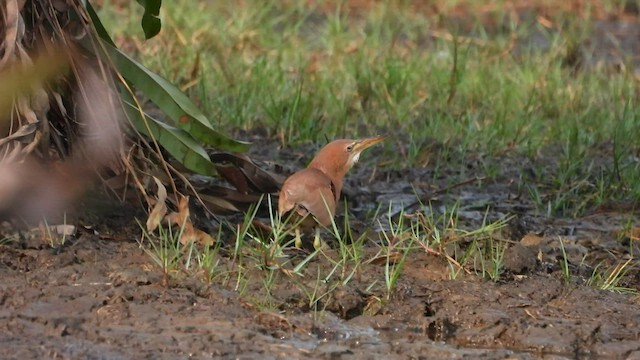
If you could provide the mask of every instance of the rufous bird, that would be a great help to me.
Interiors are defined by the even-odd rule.
[[[295,173],[286,179],[280,191],[278,205],[278,211],[281,217],[293,211],[297,217],[304,217],[301,221],[297,222],[299,227],[305,232],[315,227],[318,223],[326,227],[331,226],[340,197],[343,184],[343,178],[350,168],[358,161],[361,154],[364,150],[384,140],[383,135],[359,140],[343,139],[333,141],[323,147],[306,168]]]

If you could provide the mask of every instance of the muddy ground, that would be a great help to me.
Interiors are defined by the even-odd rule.
[[[568,213],[548,215],[533,202],[522,183],[538,184],[546,197],[545,174],[556,170],[553,148],[533,159],[514,154],[488,159],[477,153],[451,160],[451,167],[436,167],[429,157],[438,158],[439,145],[425,146],[425,168],[394,170],[380,158],[380,148],[363,154],[363,162],[348,175],[343,195],[350,203],[350,216],[356,230],[371,229],[366,245],[365,260],[375,257],[382,233],[390,231],[371,217],[371,208],[408,205],[409,212],[439,213],[457,201],[460,227],[477,228],[485,218],[492,220],[513,216],[499,236],[508,247],[504,256],[504,271],[495,282],[482,277],[475,266],[469,264],[451,281],[451,265],[442,255],[420,251],[409,252],[399,281],[388,299],[384,287],[384,266],[373,261],[362,268],[347,286],[336,289],[311,310],[297,286],[293,286],[285,274],[279,274],[267,307],[258,295],[265,286],[257,281],[249,283],[241,296],[232,284],[216,281],[210,284],[199,275],[176,272],[167,278],[139,244],[141,230],[135,219],[145,220],[145,214],[132,205],[89,195],[67,219],[78,230],[62,244],[51,245],[42,231],[16,231],[16,224],[2,223],[2,235],[10,238],[0,242],[0,339],[1,358],[130,359],[187,358],[368,358],[573,359],[596,358],[640,359],[640,271],[632,267],[617,285],[628,292],[606,291],[587,283],[596,268],[611,269],[639,253],[636,203],[614,202],[590,208],[575,217]],[[255,141],[252,157],[294,161],[280,170],[285,174],[309,161],[310,150],[278,149],[277,143],[261,135],[239,134],[244,139]],[[611,145],[594,151],[594,174],[610,160]],[[601,20],[597,26],[624,26],[624,40],[637,35],[637,22],[629,33],[629,21]],[[559,239],[563,241],[570,276],[563,275],[564,258]],[[232,266],[227,252],[219,252],[223,266]],[[308,268],[330,266],[314,258]],[[233,245],[229,240],[219,239],[225,248]],[[400,151],[403,142],[391,139]],[[313,287],[314,277],[304,279]],[[419,206],[417,198],[430,207]]]
[[[401,278],[387,301],[384,285],[384,266],[373,262],[362,267],[351,282],[320,301],[318,308],[310,309],[298,287],[292,286],[286,275],[279,273],[268,307],[258,295],[265,285],[251,281],[241,297],[232,284],[208,283],[200,276],[179,272],[167,278],[139,244],[141,229],[133,219],[146,217],[129,204],[86,198],[70,222],[78,226],[78,233],[53,247],[38,231],[21,232],[19,237],[0,245],[0,305],[0,341],[4,358],[85,358],[108,359],[151,358],[448,358],[523,359],[546,358],[640,358],[640,301],[636,294],[607,291],[586,284],[596,265],[612,266],[640,252],[634,235],[621,232],[635,222],[636,214],[622,203],[594,210],[577,218],[542,216],[531,200],[519,192],[515,179],[527,168],[527,160],[513,155],[498,159],[504,166],[501,172],[490,180],[468,182],[444,192],[435,191],[470,178],[484,177],[482,162],[475,155],[462,166],[434,174],[433,168],[387,170],[376,160],[381,149],[372,149],[348,177],[344,196],[351,202],[354,227],[373,228],[366,214],[376,204],[404,198],[405,204],[417,196],[432,203],[430,209],[414,207],[414,211],[439,211],[440,207],[459,200],[459,224],[472,228],[480,224],[488,207],[488,218],[515,215],[501,234],[508,245],[504,258],[505,270],[496,282],[481,278],[472,264],[454,280],[450,280],[450,266],[443,256],[423,251],[410,251]],[[268,148],[302,165],[309,155],[293,150],[277,150],[277,144],[262,140],[257,147]],[[618,285],[634,290],[640,289],[639,272],[633,268]],[[377,252],[380,235],[373,231],[365,248],[365,259],[372,259]],[[568,280],[563,274],[559,237],[563,237],[570,273]],[[331,266],[317,257],[307,267]],[[230,259],[221,250],[220,260],[229,266]],[[536,160],[553,164],[553,159],[542,157]],[[313,276],[300,281],[315,282]]]
[[[566,285],[557,275],[536,272],[495,284],[475,278],[454,281],[443,279],[446,270],[438,259],[427,256],[411,257],[397,293],[389,304],[376,315],[360,315],[345,321],[337,311],[318,314],[261,311],[230,290],[219,286],[208,286],[196,279],[184,278],[167,286],[161,285],[161,276],[134,240],[104,240],[85,234],[62,252],[55,253],[50,249],[26,249],[2,246],[2,301],[0,336],[4,358],[70,358],[115,359],[151,358],[299,358],[305,356],[320,358],[480,358],[491,359],[514,358],[640,358],[640,307],[636,298],[580,285]]]

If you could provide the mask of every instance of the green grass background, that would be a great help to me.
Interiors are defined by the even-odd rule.
[[[634,2],[598,1],[577,7],[573,1],[559,6],[547,1],[497,1],[489,5],[471,1],[444,1],[427,4],[417,1],[266,1],[250,0],[235,2],[177,0],[162,3],[163,30],[160,36],[145,42],[138,21],[142,8],[134,2],[118,4],[105,0],[99,14],[122,48],[137,55],[145,65],[179,85],[222,130],[263,129],[282,144],[296,146],[338,137],[359,137],[382,133],[390,135],[384,154],[390,167],[443,166],[462,167],[470,153],[483,158],[489,180],[501,177],[503,156],[526,157],[535,165],[540,182],[523,184],[532,198],[549,214],[577,214],[614,201],[636,201],[640,196],[638,78],[632,50],[621,47],[615,28],[601,27],[611,15],[625,16]],[[435,158],[428,156],[435,142],[440,149]]]

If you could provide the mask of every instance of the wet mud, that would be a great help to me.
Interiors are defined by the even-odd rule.
[[[208,283],[200,276],[179,272],[166,276],[139,244],[141,229],[134,220],[145,216],[131,205],[101,202],[101,212],[82,211],[71,220],[77,227],[76,234],[67,238],[64,244],[52,246],[39,231],[23,232],[0,245],[0,337],[4,358],[98,358],[102,359],[159,358],[436,358],[525,359],[640,358],[640,300],[636,294],[603,290],[587,283],[596,267],[617,265],[640,250],[633,235],[621,235],[636,219],[632,210],[597,208],[579,217],[545,216],[525,196],[520,196],[512,178],[521,172],[514,164],[527,163],[520,158],[500,158],[505,170],[487,182],[478,161],[436,175],[430,167],[402,170],[376,168],[376,149],[347,177],[345,197],[351,205],[349,213],[355,231],[372,231],[364,251],[362,268],[345,287],[336,287],[312,309],[304,295],[285,274],[278,274],[267,307],[256,294],[265,286],[259,282],[248,283],[242,297],[231,284]],[[471,229],[488,220],[514,215],[501,235],[508,245],[504,254],[504,270],[496,281],[485,279],[473,265],[467,264],[452,281],[451,265],[443,255],[427,251],[410,251],[402,273],[391,293],[384,287],[385,262],[375,261],[381,232],[389,231],[371,216],[371,210],[377,203],[398,213],[393,204],[400,198],[407,212],[436,212],[457,201],[460,226]],[[623,276],[618,286],[633,290],[640,288],[640,274],[633,268]],[[280,149],[272,143],[267,148],[293,160],[292,167],[304,165],[307,155],[296,157],[296,150]],[[306,267],[330,269],[333,264],[316,257]],[[318,285],[313,275],[296,281],[306,281],[309,289]],[[232,261],[221,252],[221,261],[228,263]],[[569,277],[564,276],[563,266],[568,267]],[[94,200],[87,206],[96,209]]]
[[[206,285],[199,279],[179,277],[164,286],[160,272],[134,240],[113,241],[84,234],[57,253],[49,249],[24,249],[4,245],[0,260],[3,280],[1,287],[0,338],[5,358],[169,358],[193,356],[197,358],[253,358],[259,356],[270,358],[312,357],[331,358],[345,356],[357,358],[496,358],[513,357],[531,359],[549,356],[553,358],[637,358],[640,354],[640,306],[637,298],[578,284],[567,284],[555,274],[537,272],[494,283],[473,276],[460,280],[446,280],[447,267],[440,259],[425,254],[410,257],[394,295],[385,306],[370,316],[362,312],[368,301],[366,294],[352,290],[338,291],[324,312],[260,310],[233,291],[216,285]]]
[[[619,291],[604,290],[588,282],[597,269],[612,269],[640,253],[636,203],[611,203],[596,207],[586,205],[578,215],[569,211],[550,214],[533,201],[524,184],[537,184],[543,197],[552,198],[551,186],[545,187],[545,172],[554,172],[553,148],[534,158],[511,154],[488,159],[479,154],[451,160],[451,165],[437,163],[439,144],[431,146],[424,146],[424,167],[403,169],[396,164],[385,164],[379,157],[381,149],[372,148],[346,178],[342,197],[349,203],[349,219],[355,232],[368,234],[362,267],[345,287],[336,287],[312,309],[304,295],[285,275],[278,273],[268,306],[252,295],[265,287],[261,282],[248,282],[243,296],[230,284],[203,281],[203,277],[181,272],[164,275],[138,242],[142,232],[135,220],[146,216],[132,205],[85,199],[80,211],[68,219],[78,230],[62,244],[50,245],[44,232],[15,230],[15,224],[1,224],[0,241],[0,332],[1,358],[45,358],[68,359],[280,358],[475,359],[583,359],[587,358],[640,359],[640,269],[629,268],[616,284]],[[385,263],[376,262],[381,235],[390,231],[385,220],[388,215],[395,219],[418,212],[437,215],[456,204],[458,226],[473,229],[487,222],[510,217],[498,240],[506,246],[503,271],[495,281],[483,278],[473,261],[466,264],[452,281],[452,264],[435,251],[411,251],[404,260],[403,272],[391,292],[384,287]],[[254,131],[236,136],[254,142],[251,158],[279,160],[260,164],[284,175],[305,165],[315,149],[280,149],[267,132]],[[625,39],[634,37],[631,49],[637,47],[637,19],[615,18],[602,18],[594,26],[611,30]],[[306,267],[328,269],[333,265],[316,257]],[[402,140],[391,138],[388,145],[402,150]],[[233,262],[223,250],[219,257],[225,266]],[[597,159],[594,153],[594,174],[607,159]],[[310,276],[301,279],[312,289],[317,278]],[[454,243],[452,251],[464,251],[466,243]],[[603,55],[600,59],[614,64],[620,59]],[[230,217],[229,221],[239,223],[242,219]],[[372,215],[378,207],[384,213]]]

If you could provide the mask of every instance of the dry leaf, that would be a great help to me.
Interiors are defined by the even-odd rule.
[[[203,231],[198,229],[194,228],[190,221],[186,225],[180,238],[181,245],[185,245],[193,242],[207,246],[213,245],[215,240],[210,235]]]
[[[165,221],[170,225],[176,225],[179,227],[187,226],[187,223],[190,223],[189,217],[190,217],[188,202],[189,198],[190,197],[181,195],[181,197],[178,206],[178,212],[173,212],[167,215]]]
[[[185,223],[179,240],[182,245],[184,245],[188,244],[192,242],[196,242],[197,238],[197,235],[195,230],[193,226],[190,222],[186,223]]]
[[[157,201],[155,205],[150,213],[146,223],[147,232],[151,232],[155,231],[165,217],[167,210],[166,204],[167,192],[165,187],[158,178],[154,177],[153,178],[158,188],[157,195],[158,196]]]
[[[528,233],[520,240],[520,244],[527,247],[539,246],[542,241],[543,241],[543,237],[540,236],[534,233]]]
[[[278,192],[284,180],[281,176],[265,170],[260,167],[250,158],[244,154],[238,154],[226,152],[214,152],[209,154],[211,160],[216,166],[217,171],[223,177],[239,191],[243,193],[256,193],[258,194]]]
[[[213,245],[214,239],[208,234],[201,230],[195,228],[192,223],[190,218],[189,203],[189,196],[181,196],[178,206],[178,211],[171,213],[166,216],[166,221],[170,226],[175,225],[182,228],[182,233],[179,240],[181,244],[185,245],[193,242],[208,246]]]

